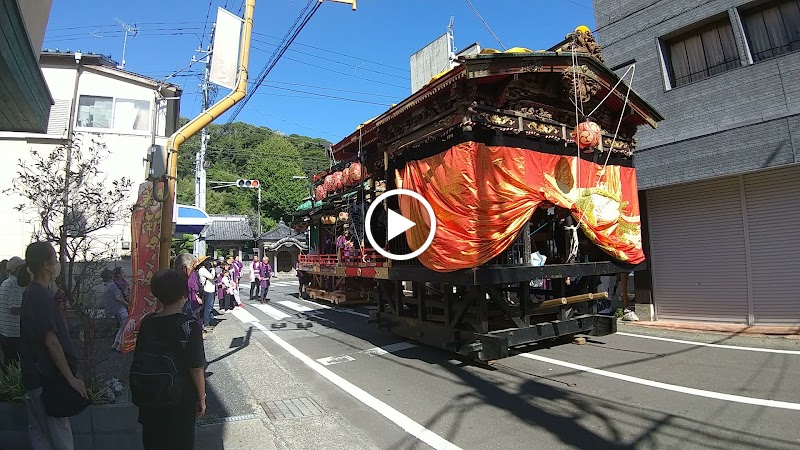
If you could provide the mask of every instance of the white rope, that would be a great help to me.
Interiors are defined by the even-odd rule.
[[[632,89],[632,85],[634,80],[635,72],[635,63],[628,69],[631,70],[631,76],[622,110],[615,132],[612,142],[611,146],[608,151],[605,161],[596,181],[595,188],[599,183],[600,179],[604,173],[617,138],[625,112],[625,110],[629,102],[629,96]]]
[[[594,109],[588,115],[590,118],[611,95],[632,69],[635,71],[635,63],[630,65],[625,72],[614,86],[609,92]],[[629,88],[630,90],[630,85]]]

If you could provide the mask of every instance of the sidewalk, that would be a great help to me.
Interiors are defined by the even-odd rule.
[[[331,405],[327,405],[301,382],[258,340],[259,332],[255,329],[249,330],[231,314],[217,316],[221,321],[205,340],[206,358],[209,362],[206,375],[209,415],[196,428],[196,450],[307,449],[329,448],[346,449],[375,449],[375,445],[363,432],[349,423]],[[290,404],[294,413],[287,412]],[[269,415],[263,405],[270,409]],[[288,413],[281,414],[280,409]]]
[[[732,335],[759,336],[776,336],[791,339],[800,339],[800,326],[752,326],[737,324],[693,322],[663,321],[645,322],[625,322],[628,326],[656,329],[691,332],[708,332]]]

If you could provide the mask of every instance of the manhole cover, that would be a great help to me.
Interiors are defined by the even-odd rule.
[[[323,414],[322,408],[312,399],[305,397],[298,398],[272,401],[266,401],[260,404],[270,419],[274,420],[283,419],[288,419],[314,416]]]

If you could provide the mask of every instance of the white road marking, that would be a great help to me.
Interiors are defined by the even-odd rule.
[[[231,312],[236,318],[245,323],[251,322],[258,321],[258,320],[254,315],[242,308],[236,308]]]
[[[283,281],[281,282],[271,282],[270,286],[275,286],[286,287],[295,286],[295,287],[299,286],[299,282]]]
[[[795,410],[800,410],[800,403],[795,403],[757,398],[728,394],[705,390],[669,384],[598,369],[536,355],[526,353],[518,355],[526,358],[590,373],[652,387],[696,396],[740,403],[784,409]]]
[[[369,314],[364,313],[354,310],[347,308],[340,308],[323,305],[309,300],[301,300],[318,307],[320,309],[327,309],[338,312],[350,314],[362,317],[369,318]]]
[[[377,347],[361,351],[360,353],[371,356],[379,356],[391,353],[393,353],[412,348],[418,347],[419,345],[408,342],[400,342],[388,345],[381,347]]]
[[[718,344],[706,343],[690,341],[675,339],[651,336],[620,332],[614,334],[625,336],[670,342],[690,345],[737,350],[768,353],[772,353],[796,355],[800,355],[800,351],[787,350],[763,348],[737,346]]]
[[[316,311],[313,309],[300,304],[290,301],[279,301],[278,303],[286,307],[298,312],[304,312],[304,313]]]
[[[408,342],[400,342],[391,344],[381,347],[375,347],[358,352],[357,355],[370,356],[380,356],[412,348],[418,347],[418,345]],[[324,365],[330,365],[354,361],[357,359],[350,355],[340,355],[317,359],[317,361]]]
[[[340,355],[342,356],[337,356],[321,358],[317,359],[316,361],[325,366],[327,366],[345,362],[353,361],[356,359],[348,355]]]
[[[291,345],[274,333],[270,331],[253,316],[251,320],[245,320],[243,315],[233,314],[244,323],[251,323],[274,342],[307,366],[352,396],[388,419],[407,432],[435,449],[460,450],[458,446],[448,441],[370,394],[329,370],[321,364],[315,361]]]
[[[268,305],[259,304],[257,305],[251,305],[265,313],[274,319],[281,320],[292,317],[291,316],[278,309]]]

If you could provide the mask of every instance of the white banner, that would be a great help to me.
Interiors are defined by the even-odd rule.
[[[211,58],[211,65],[209,81],[220,86],[231,89],[235,89],[238,65],[239,49],[240,43],[242,20],[238,17],[219,6],[213,44],[213,52]]]

